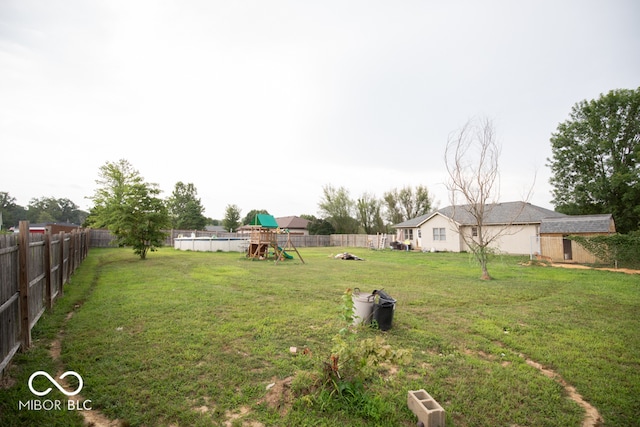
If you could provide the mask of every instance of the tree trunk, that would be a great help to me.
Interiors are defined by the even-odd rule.
[[[487,266],[488,264],[487,253],[485,252],[486,248],[481,248],[478,258],[481,268],[482,271],[481,280],[492,280],[492,278],[489,273],[488,270]]]
[[[482,273],[481,280],[492,280],[492,278],[489,274],[486,264],[486,261],[483,265],[482,263]]]

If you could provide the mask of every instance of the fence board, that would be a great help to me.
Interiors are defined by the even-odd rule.
[[[86,257],[89,245],[89,231],[69,233],[60,232],[57,237],[46,234],[30,234],[28,222],[20,221],[20,234],[14,235],[0,235],[0,376],[19,348],[27,349],[31,343],[31,329],[37,322],[46,309],[51,307],[56,298],[62,295],[63,285],[68,282],[70,276]]]
[[[29,249],[29,260],[28,289],[29,323],[29,331],[36,324],[46,307],[46,285],[45,280],[46,276],[44,263],[45,251],[45,234],[36,234],[30,236]]]
[[[18,248],[17,237],[14,235],[0,235],[0,371],[1,373],[20,347],[19,297],[18,286]]]

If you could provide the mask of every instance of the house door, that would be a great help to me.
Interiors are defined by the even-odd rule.
[[[565,237],[563,237],[563,246],[564,260],[572,260],[572,241]]]

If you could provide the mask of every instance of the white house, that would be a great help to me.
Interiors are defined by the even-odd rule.
[[[567,217],[566,215],[547,209],[523,202],[506,202],[486,205],[483,218],[482,231],[485,236],[494,236],[500,232],[501,236],[495,240],[491,246],[503,252],[513,254],[531,254],[539,251],[539,244],[537,238],[540,232],[540,225],[545,218]],[[472,205],[459,205],[446,207],[395,225],[397,241],[404,242],[410,241],[412,249],[420,249],[424,251],[444,251],[461,252],[469,249],[459,232],[469,235],[478,233],[479,227],[475,218],[470,212]]]

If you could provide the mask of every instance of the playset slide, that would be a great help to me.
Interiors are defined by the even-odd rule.
[[[286,252],[280,247],[278,247],[278,250],[282,252],[285,258],[289,259],[293,259],[294,257]]]

